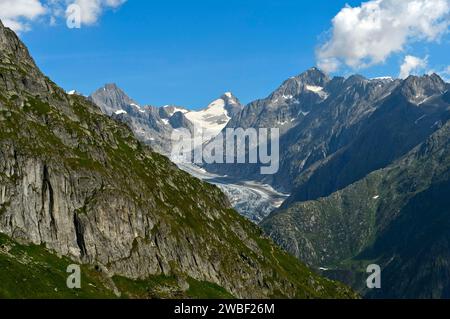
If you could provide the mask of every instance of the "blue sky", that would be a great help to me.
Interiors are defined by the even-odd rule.
[[[37,63],[50,78],[67,90],[75,89],[87,95],[109,81],[116,83],[139,103],[157,105],[174,104],[195,108],[202,107],[226,91],[231,91],[245,103],[266,96],[284,80],[317,64],[316,51],[330,36],[333,18],[347,3],[352,6],[361,6],[361,1],[320,0],[310,1],[288,0],[201,0],[193,1],[175,0],[129,0],[117,8],[105,10],[94,25],[83,25],[81,29],[68,29],[64,19],[58,19],[55,26],[45,22],[45,17],[31,21],[28,31],[20,32],[20,36],[29,48]],[[397,76],[406,55],[413,55],[427,61],[422,71],[442,71],[448,67],[449,37],[445,32],[438,39],[406,42],[402,51],[390,54],[385,61],[369,67],[350,67],[344,64],[332,74],[347,75],[354,72],[370,77],[390,75]],[[333,54],[338,54],[342,49],[334,48]]]

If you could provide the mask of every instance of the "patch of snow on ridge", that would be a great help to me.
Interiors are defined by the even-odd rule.
[[[392,77],[388,76],[385,76],[381,77],[376,77],[371,80],[384,80],[393,81],[394,79]]]
[[[308,116],[307,115],[311,112],[308,112],[300,111],[298,115]]]
[[[323,87],[310,85],[307,85],[306,88],[309,91],[316,93],[322,92],[323,91]]]
[[[211,111],[208,113],[213,113],[216,115],[220,115],[226,112],[224,106],[225,108],[225,101],[222,99],[217,99],[210,104],[205,111]]]
[[[114,113],[117,115],[126,114],[128,113],[124,110],[119,110]]]
[[[175,113],[180,112],[184,114],[189,113],[190,111],[186,109],[173,106],[169,105],[166,105],[162,107],[165,109],[171,108],[173,109],[169,111],[165,110],[167,111],[169,116],[173,116]]]
[[[76,90],[72,90],[67,92],[68,95],[72,95],[76,94]]]

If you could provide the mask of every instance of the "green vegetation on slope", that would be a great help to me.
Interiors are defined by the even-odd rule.
[[[115,298],[114,293],[105,285],[105,281],[102,274],[87,266],[82,266],[82,285],[81,289],[68,289],[66,283],[67,278],[70,274],[66,272],[69,265],[74,264],[70,259],[63,257],[59,257],[47,251],[44,247],[31,245],[29,246],[19,244],[9,239],[7,236],[0,234],[0,298],[101,298]]]
[[[65,283],[70,273],[66,272],[68,266],[76,263],[65,257],[58,257],[41,246],[31,245],[22,245],[10,240],[7,236],[0,234],[0,298],[55,299],[114,299],[119,297],[124,298],[137,298],[141,299],[158,298],[189,298],[200,299],[219,298],[223,299],[234,298],[231,294],[221,287],[212,283],[198,281],[192,278],[179,279],[174,276],[151,276],[145,280],[133,280],[118,276],[114,276],[111,281],[102,271],[99,267],[85,265],[81,266],[81,289],[69,289]],[[120,294],[116,295],[114,291],[115,286]],[[179,285],[181,279],[184,285]]]

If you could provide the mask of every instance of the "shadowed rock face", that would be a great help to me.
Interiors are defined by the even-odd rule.
[[[405,80],[385,78],[375,79],[367,79],[359,75],[353,75],[346,79],[341,77],[329,78],[318,69],[313,68],[298,76],[288,79],[266,99],[257,100],[244,107],[242,111],[230,120],[227,127],[280,128],[281,135],[280,146],[280,169],[275,175],[261,175],[259,165],[237,164],[233,165],[211,164],[205,165],[206,169],[211,172],[243,179],[263,181],[284,192],[307,194],[303,191],[298,191],[318,169],[328,166],[339,175],[340,170],[330,166],[344,156],[352,156],[359,152],[369,159],[366,167],[359,167],[353,172],[342,174],[341,180],[335,186],[330,183],[328,192],[313,194],[309,197],[326,195],[359,179],[372,170],[385,166],[414,147],[435,130],[434,122],[445,119],[446,109],[445,103],[440,105],[435,103],[448,89],[448,85],[437,74],[420,77],[412,76]],[[371,144],[368,139],[375,139],[383,134],[392,136],[393,140],[373,148],[374,156],[367,156]],[[414,130],[411,136],[399,139],[410,130]],[[365,150],[356,149],[358,143],[364,143]],[[336,179],[335,175],[324,172],[331,179]],[[347,169],[354,170],[354,166],[347,164]],[[316,181],[311,180],[311,184],[318,185]],[[367,139],[363,142],[364,133]],[[340,169],[345,166],[339,163]],[[380,138],[379,145],[384,142]]]
[[[450,222],[450,208],[448,198],[448,191],[450,180],[450,122],[448,122],[402,158],[385,168],[375,171],[353,184],[326,197],[313,200],[293,203],[268,217],[261,225],[277,242],[311,266],[328,268],[326,275],[346,281],[369,297],[400,298],[448,298],[450,283],[449,278],[448,249],[449,235],[447,229]],[[371,263],[379,264],[383,270],[383,289],[376,291],[367,291],[363,285],[365,269]]]
[[[11,30],[0,27],[0,232],[19,242],[46,246],[48,250],[84,263],[98,265],[109,275],[118,275],[134,279],[144,279],[152,275],[173,275],[183,282],[188,277],[217,284],[238,297],[346,297],[355,295],[342,285],[321,278],[280,250],[264,237],[259,229],[233,212],[223,194],[215,187],[204,183],[180,171],[167,159],[138,142],[128,127],[104,115],[98,107],[82,96],[68,95],[42,74],[37,68],[25,47]]]
[[[308,161],[301,161],[302,169],[291,171],[295,176],[292,194],[279,210],[275,211],[260,224],[266,231],[279,244],[312,267],[329,269],[324,274],[345,281],[370,297],[419,298],[447,298],[450,285],[449,276],[450,268],[445,261],[449,238],[439,225],[447,225],[450,220],[449,207],[446,192],[449,180],[450,103],[448,97],[448,84],[435,74],[421,77],[412,76],[403,81],[387,80],[380,84],[382,95],[373,94],[373,89],[367,90],[375,82],[355,77],[347,80],[353,82],[350,87],[351,96],[346,94],[343,101],[350,101],[358,95],[356,104],[334,104],[330,101],[319,116],[310,118],[297,133],[289,133],[284,137],[295,141],[296,153],[291,153],[289,159],[294,160],[308,156]],[[379,263],[382,267],[384,276],[383,289],[378,291],[367,291],[363,285],[365,269],[370,263]],[[322,158],[309,153],[311,143],[321,143]],[[332,131],[331,138],[315,140],[311,136],[326,136]],[[314,135],[312,127],[321,127],[320,135]],[[382,90],[385,84],[391,88]],[[368,94],[376,98],[368,98]]]

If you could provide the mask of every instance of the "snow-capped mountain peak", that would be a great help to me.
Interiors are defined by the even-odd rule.
[[[233,116],[242,110],[242,106],[237,98],[230,92],[227,92],[218,99],[209,104],[206,108],[199,111],[194,111],[186,113],[186,118],[194,124],[197,128],[201,128],[206,136],[207,137],[214,137],[219,134]]]
[[[183,128],[193,132],[195,128],[202,131],[204,139],[210,139],[218,135],[228,123],[232,117],[241,111],[243,107],[239,101],[231,92],[227,92],[212,102],[206,107],[197,111],[192,111],[183,107],[172,105],[166,105],[162,107],[146,106],[141,106],[132,99],[126,95],[126,93],[115,84],[106,84],[105,86],[97,90],[90,96],[90,100],[99,106],[103,112],[125,122],[133,128],[139,138],[147,142],[155,149],[165,154],[170,151],[170,135],[174,130]]]

